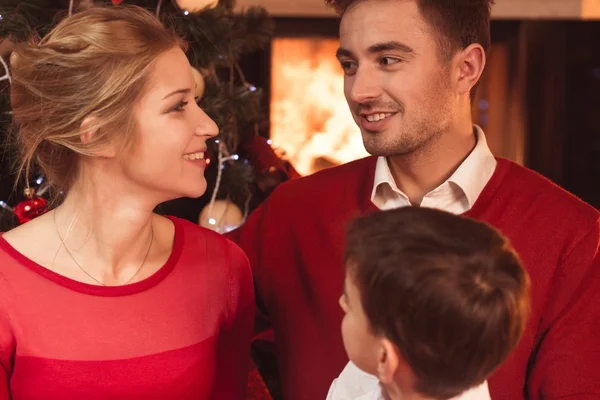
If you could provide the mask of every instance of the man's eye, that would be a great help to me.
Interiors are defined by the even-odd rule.
[[[396,58],[390,57],[382,57],[380,61],[381,64],[385,66],[395,64],[400,62],[400,60]]]
[[[353,73],[356,71],[357,67],[357,63],[353,61],[345,60],[339,61],[342,68],[346,74]]]

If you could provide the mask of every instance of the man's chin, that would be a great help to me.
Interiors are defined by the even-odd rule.
[[[364,140],[363,139],[363,144],[365,148],[365,149],[370,155],[375,156],[387,156],[392,155],[396,152],[390,151],[391,149],[385,146],[380,143],[373,143],[372,141]]]
[[[380,157],[401,156],[405,156],[412,153],[414,151],[411,149],[401,149],[388,147],[381,145],[368,144],[364,142],[363,143],[366,150],[370,155]]]

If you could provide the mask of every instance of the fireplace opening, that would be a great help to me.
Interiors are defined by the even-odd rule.
[[[368,155],[363,146],[360,131],[353,119],[343,93],[343,72],[335,56],[340,41],[335,38],[313,37],[277,37],[272,40],[271,55],[270,137],[274,146],[284,151],[286,156],[298,172],[303,175],[308,175],[325,168],[345,163]]]

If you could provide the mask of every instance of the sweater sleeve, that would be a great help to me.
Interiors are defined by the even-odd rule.
[[[250,370],[250,349],[254,316],[254,292],[252,282],[252,276],[248,260],[240,248],[227,240],[227,250],[229,262],[228,275],[229,285],[227,319],[221,330],[217,353],[216,379],[212,398],[222,400],[236,400],[243,399],[246,394],[248,374]]]
[[[12,362],[15,345],[8,310],[4,296],[7,294],[2,276],[0,276],[0,305],[0,400],[9,400],[10,398],[9,382],[12,366]]]
[[[265,279],[261,278],[263,275],[263,252],[267,250],[267,245],[273,237],[273,224],[269,224],[269,211],[273,196],[277,193],[277,188],[271,195],[269,199],[265,200],[257,209],[252,212],[246,222],[238,228],[226,234],[226,237],[235,242],[244,252],[248,258],[252,269],[255,288],[255,294],[256,302],[253,340],[259,340],[271,345],[274,340],[273,332],[270,318],[262,302],[264,297],[262,292],[265,286]]]
[[[546,400],[561,399],[591,400],[600,398],[600,340],[596,337],[600,331],[600,257],[598,253],[600,230],[597,223],[566,255],[558,267],[542,317],[538,333],[538,347],[534,352],[529,374],[527,391],[531,400],[542,399]]]

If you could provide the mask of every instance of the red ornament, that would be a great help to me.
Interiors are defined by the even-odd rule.
[[[40,216],[46,212],[48,207],[47,201],[43,198],[35,195],[35,190],[31,188],[27,188],[25,191],[25,196],[28,198],[15,206],[13,211],[16,216],[21,224],[25,223],[36,217]]]
[[[112,4],[115,5],[115,6],[120,4],[123,0],[112,0]]]

